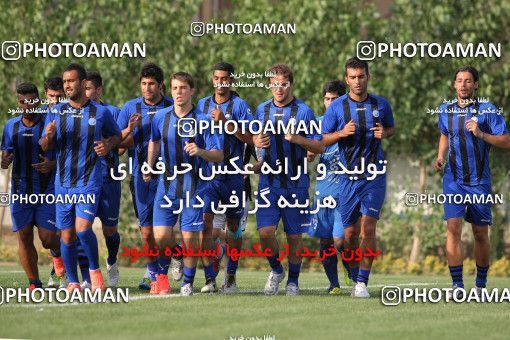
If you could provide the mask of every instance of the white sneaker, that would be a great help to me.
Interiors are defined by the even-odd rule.
[[[119,273],[118,266],[117,262],[110,266],[107,262],[107,271],[109,287],[116,287],[119,281]]]
[[[351,285],[352,287],[350,296],[353,297],[355,297],[355,294],[357,282],[356,282],[352,280],[351,283]]]
[[[274,295],[278,294],[279,288],[279,283],[282,282],[285,277],[285,272],[284,270],[281,274],[271,271],[270,273],[264,289],[264,293],[267,295]]]
[[[226,276],[225,281],[221,288],[221,292],[225,294],[231,294],[236,293],[238,289],[237,288],[236,282],[235,275],[228,275],[227,273],[227,278]]]
[[[188,283],[181,287],[180,291],[180,295],[183,296],[192,296],[193,294],[193,285],[192,287],[191,283]]]
[[[354,289],[354,297],[359,298],[369,298],[370,296],[366,284],[363,282],[357,282]]]
[[[447,292],[448,299],[449,301],[453,301],[455,302],[454,298],[454,294],[457,299],[458,300],[462,299],[462,294],[461,290],[463,290],[465,289],[456,285],[452,285],[452,290]],[[478,294],[478,289],[477,292]],[[481,296],[480,294],[479,296]],[[481,291],[480,292],[481,294]]]
[[[178,260],[173,258],[172,257],[171,264],[171,270],[172,276],[175,281],[179,281],[182,279],[183,275],[183,269],[184,265],[183,263],[183,259]]]
[[[90,290],[91,288],[91,284],[89,282],[85,281],[83,281],[80,286],[81,286],[82,291],[86,290]]]
[[[286,285],[286,295],[289,296],[295,296],[299,295],[299,287],[294,283],[290,283]]]
[[[210,279],[206,281],[206,285],[205,286],[201,288],[201,293],[213,293],[218,291],[215,279]]]

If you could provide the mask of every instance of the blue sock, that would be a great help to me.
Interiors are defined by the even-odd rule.
[[[361,282],[365,283],[366,286],[368,283],[370,273],[370,269],[366,270],[358,267],[359,269],[356,282]]]
[[[330,283],[330,287],[340,287],[338,276],[338,271],[337,267],[338,263],[338,259],[336,254],[336,252],[334,256],[329,256],[325,257],[322,263],[324,269],[327,277]],[[320,256],[322,256],[323,252],[332,246],[320,243]]]
[[[149,276],[151,280],[151,282],[155,282],[156,280],[157,275],[159,271],[159,267],[158,260],[154,260],[156,261],[149,262],[147,265],[147,268],[149,272]]]
[[[356,282],[357,280],[358,275],[359,271],[359,266],[357,267],[349,267],[349,276],[352,281]]]
[[[90,278],[89,265],[88,259],[86,256],[82,246],[78,238],[77,241],[77,254],[78,262],[83,281],[91,282]]]
[[[476,286],[479,287],[484,288],[486,287],[487,279],[487,275],[489,268],[489,266],[485,267],[482,267],[478,265],[476,265],[477,272],[476,279]]]
[[[29,284],[32,285],[30,284],[34,284],[36,288],[42,288],[42,282],[38,279],[34,279],[36,280],[29,280]]]
[[[120,242],[120,235],[117,231],[116,233],[110,236],[105,237],[105,240],[108,251],[107,263],[112,266],[117,260],[117,255],[119,250]]]
[[[229,256],[227,259],[227,273],[230,275],[235,275],[237,270],[239,261],[238,260],[236,261],[232,260]]]
[[[276,255],[274,255],[270,257],[267,257],[269,263],[271,267],[273,272],[280,274],[283,273],[283,267],[280,262],[276,259],[280,256]]]
[[[290,283],[295,283],[297,286],[298,284],[298,280],[300,272],[301,267],[301,263],[296,264],[289,262],[289,272],[288,276],[287,285]]]
[[[452,278],[452,282],[454,286],[455,284],[457,287],[464,288],[463,279],[463,265],[459,265],[461,266],[449,266],[450,273]]]
[[[54,257],[60,257],[61,255],[61,253],[60,248],[57,252],[51,249],[50,250],[51,256]]]
[[[89,262],[89,270],[94,270],[99,269],[99,264],[98,245],[96,236],[91,227],[86,230],[81,232],[77,232],[77,235],[80,240],[80,242],[87,257]]]
[[[71,244],[67,244],[61,239],[61,251],[63,260],[67,275],[68,281],[71,283],[79,283],[78,275],[77,270],[77,252],[76,248],[77,242],[76,240],[70,243]]]
[[[204,265],[204,270],[205,278],[206,280],[210,279],[214,279],[216,277],[216,273],[214,271],[214,264],[212,263],[209,265]]]
[[[177,260],[181,260],[183,257],[182,253],[182,249],[181,245],[177,244],[172,248],[172,254],[180,254],[172,257],[173,258]]]
[[[167,257],[161,256],[160,255],[157,262],[158,264],[158,274],[161,274],[168,275],[169,268],[171,260],[172,259]]]
[[[184,273],[182,286],[183,286],[189,283],[192,285],[193,285],[194,279],[196,272],[196,267],[190,268],[185,266],[183,270]]]

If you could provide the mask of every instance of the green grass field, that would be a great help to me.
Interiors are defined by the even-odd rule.
[[[381,286],[395,284],[404,287],[449,287],[449,277],[401,275],[373,275],[370,282],[371,299],[355,300],[349,296],[350,290],[345,289],[343,296],[330,296],[326,294],[327,281],[323,273],[302,273],[300,279],[301,297],[288,297],[284,295],[269,297],[263,295],[262,290],[267,276],[266,272],[239,271],[238,276],[239,294],[231,296],[197,294],[192,297],[184,298],[177,295],[179,284],[172,281],[173,295],[153,298],[136,288],[144,269],[121,268],[122,287],[130,287],[130,298],[138,298],[126,304],[84,304],[74,305],[42,304],[36,305],[4,304],[0,306],[0,338],[61,339],[101,338],[114,339],[226,339],[243,336],[263,339],[265,335],[275,336],[275,339],[343,339],[366,338],[389,339],[435,339],[458,338],[508,339],[510,332],[510,305],[489,303],[408,303],[393,307],[383,306],[380,300]],[[25,287],[27,282],[20,266],[2,265],[0,269],[0,287]],[[510,278],[490,278],[490,287],[510,287]],[[203,272],[198,270],[194,290],[198,292],[203,283]],[[469,289],[474,279],[468,276],[466,280]],[[49,273],[49,267],[42,267],[40,273]]]

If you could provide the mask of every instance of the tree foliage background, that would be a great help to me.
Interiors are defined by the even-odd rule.
[[[343,78],[344,61],[356,53],[356,43],[361,40],[372,40],[377,42],[502,43],[503,58],[452,59],[448,58],[379,58],[370,63],[372,77],[369,90],[388,98],[393,107],[398,131],[394,138],[384,142],[389,159],[410,158],[418,163],[411,171],[422,172],[419,183],[407,183],[422,191],[439,192],[441,177],[429,171],[431,163],[436,154],[438,137],[437,118],[427,113],[427,108],[434,109],[445,98],[454,98],[452,79],[455,69],[464,64],[472,64],[481,72],[479,96],[488,98],[498,107],[503,107],[507,123],[510,100],[510,43],[510,23],[505,13],[510,13],[510,2],[493,0],[482,2],[474,0],[460,1],[431,1],[395,0],[389,16],[382,17],[370,1],[307,1],[303,0],[281,1],[250,0],[232,1],[230,8],[223,10],[208,22],[265,23],[296,23],[296,35],[241,35],[211,34],[198,38],[190,36],[190,23],[196,20],[202,1],[193,0],[165,2],[147,1],[39,1],[4,2],[0,15],[0,39],[37,43],[68,42],[99,43],[130,42],[147,43],[147,58],[108,58],[36,58],[32,56],[18,61],[0,61],[0,124],[9,118],[7,110],[15,107],[14,89],[17,83],[27,80],[36,83],[42,94],[44,78],[61,74],[64,67],[72,62],[82,63],[87,69],[100,71],[105,81],[104,100],[118,106],[140,94],[138,74],[143,62],[154,61],[164,69],[166,84],[171,73],[182,70],[192,73],[198,80],[197,99],[210,92],[211,65],[221,60],[233,63],[239,72],[263,72],[274,63],[283,62],[290,65],[295,75],[295,94],[309,104],[318,115],[322,115],[321,87],[328,79]],[[429,211],[412,209],[397,213],[390,204],[386,204],[380,236],[383,246],[400,256],[409,256],[417,246],[417,256],[440,253],[444,240],[444,224],[441,219],[442,208],[436,205]],[[493,150],[491,159],[494,191],[509,195],[510,156],[507,151]],[[508,204],[495,210],[495,223],[493,230],[495,256],[501,256],[505,250],[510,252],[509,209]],[[135,221],[128,192],[124,184],[120,227],[136,235]],[[268,90],[239,88],[238,92],[253,108],[271,96]],[[395,172],[396,182],[403,183]]]

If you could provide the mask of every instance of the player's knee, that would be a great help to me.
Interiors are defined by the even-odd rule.
[[[344,245],[344,240],[341,238],[334,238],[334,247],[337,249],[342,249]]]
[[[103,225],[102,229],[104,237],[110,237],[114,235],[117,231],[117,228],[115,227],[107,226]]]
[[[213,223],[214,215],[213,215],[209,213],[204,213],[203,217],[204,219],[204,229],[211,229],[212,231]]]
[[[488,228],[474,228],[473,231],[474,238],[475,242],[483,243],[489,241],[488,230]]]
[[[275,237],[274,229],[270,227],[266,227],[258,229],[260,238],[266,238],[264,239],[273,238]]]

